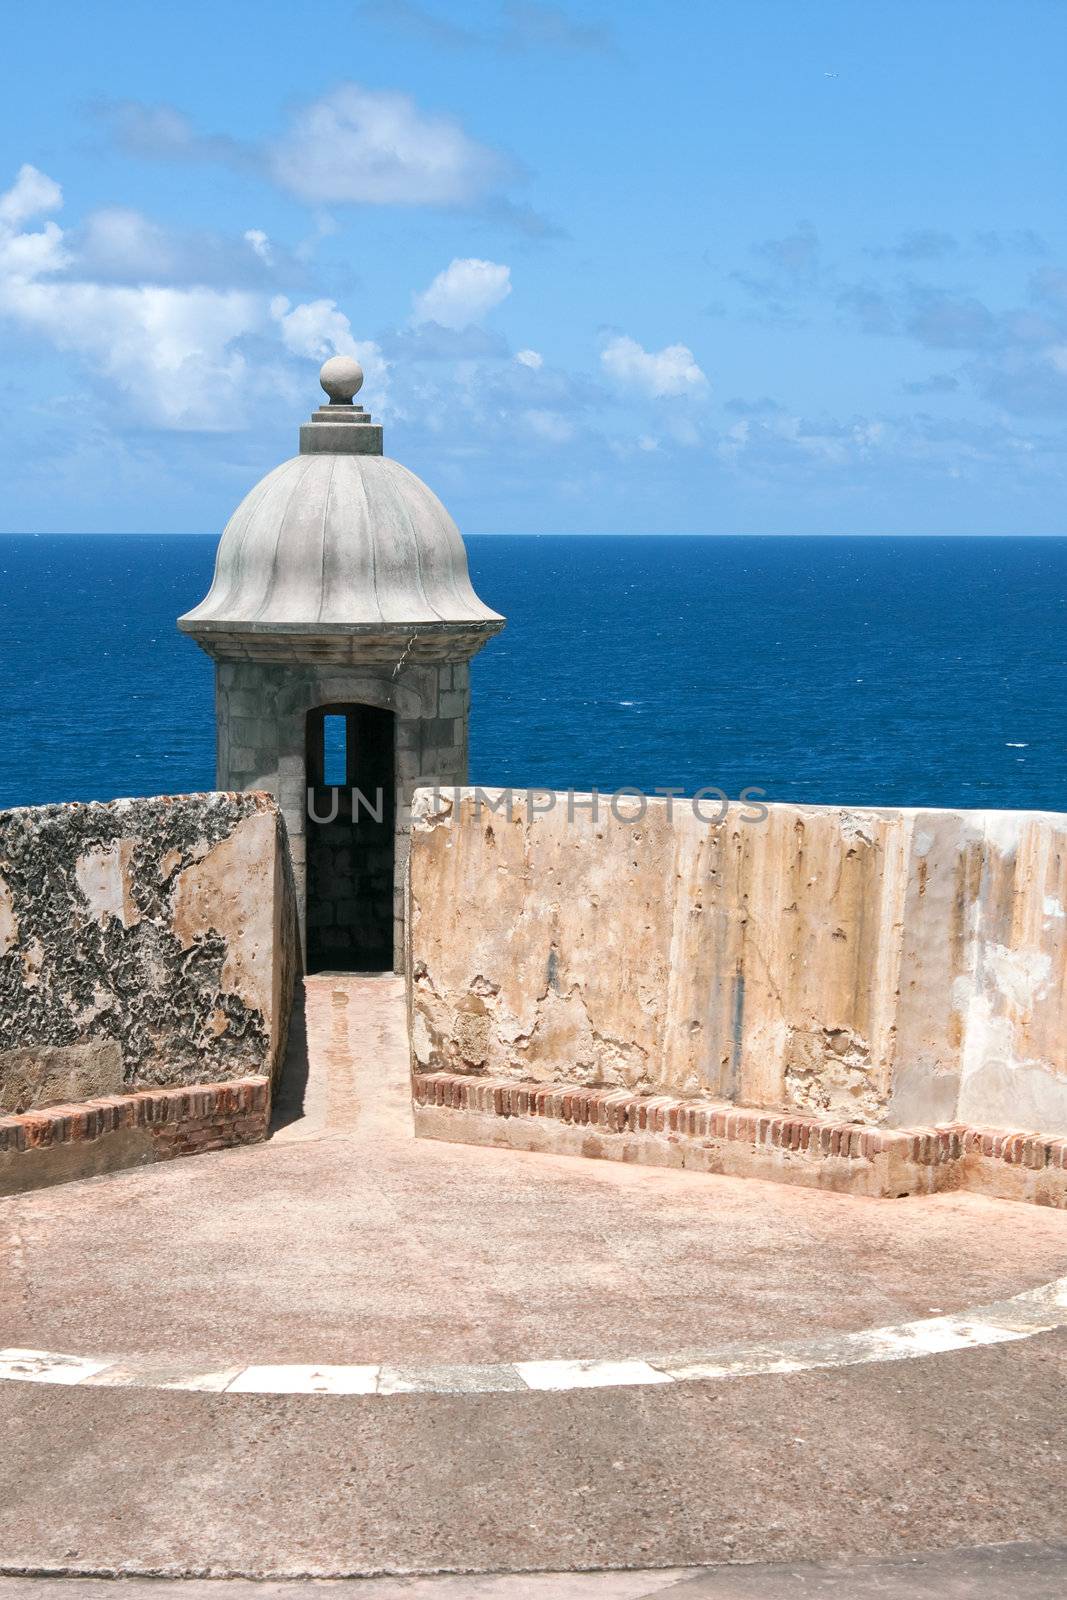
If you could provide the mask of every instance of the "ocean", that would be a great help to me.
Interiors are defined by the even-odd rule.
[[[1067,539],[482,536],[467,538],[473,581],[483,600],[508,616],[508,626],[472,664],[471,781],[482,784],[640,790],[758,787],[772,800],[840,804],[1063,809],[1067,803]],[[9,536],[0,537],[0,807],[208,789],[214,784],[213,680],[210,660],[175,629],[175,618],[208,590],[216,542],[214,536]]]

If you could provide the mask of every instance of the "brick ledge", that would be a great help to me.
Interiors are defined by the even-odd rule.
[[[625,1090],[534,1084],[434,1071],[412,1076],[418,1133],[485,1142],[784,1180],[887,1197],[960,1188],[1067,1208],[1067,1137],[975,1127],[960,1123],[902,1129],[885,1129],[798,1113],[745,1108],[726,1102],[637,1095]],[[467,1133],[459,1127],[458,1111],[472,1125]],[[532,1139],[517,1131],[523,1126],[538,1130]],[[486,1136],[478,1138],[475,1119]]]
[[[250,1075],[236,1080],[171,1088],[152,1088],[0,1116],[0,1194],[44,1186],[131,1166],[260,1141],[267,1137],[270,1108],[270,1080],[264,1075]]]

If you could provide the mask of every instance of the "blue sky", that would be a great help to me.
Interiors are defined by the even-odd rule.
[[[317,0],[306,8],[264,0],[156,7],[55,0],[9,27],[0,141],[1,527],[14,531],[217,531],[253,480],[296,449],[296,428],[317,401],[317,362],[335,351],[359,353],[368,375],[362,399],[386,424],[386,449],[428,479],[468,532],[1067,533],[1067,238],[1062,63],[1067,57],[1067,8],[1057,0],[956,0],[580,3]]]

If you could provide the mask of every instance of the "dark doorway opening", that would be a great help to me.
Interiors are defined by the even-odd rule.
[[[391,712],[364,704],[319,706],[308,713],[306,726],[307,826],[307,971],[330,970],[385,971],[393,968],[394,826],[395,799],[394,786],[395,718]]]

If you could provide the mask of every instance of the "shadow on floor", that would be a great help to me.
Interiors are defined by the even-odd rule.
[[[273,1134],[304,1117],[309,1067],[303,978],[298,981],[290,1022],[285,1057],[273,1099],[269,1135]]]

